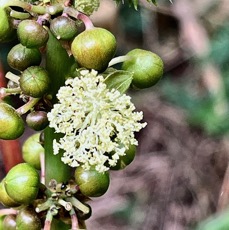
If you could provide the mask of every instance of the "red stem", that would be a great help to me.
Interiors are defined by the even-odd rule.
[[[4,140],[0,140],[0,153],[2,154],[3,162],[4,168],[5,166],[5,171],[8,172],[11,168],[17,164],[23,162],[22,157],[20,144],[18,140],[10,140],[8,141]],[[0,60],[0,87],[6,87],[6,80],[4,76],[4,72],[2,64]]]
[[[72,226],[72,230],[78,230],[79,229],[78,220],[76,214],[72,214],[74,215],[71,215]]]
[[[51,228],[51,221],[46,221],[48,220],[45,221],[44,230],[50,230]]]
[[[78,13],[77,18],[83,22],[85,26],[85,28],[86,30],[94,28],[94,26],[90,18],[86,15],[82,13]]]
[[[9,208],[10,209],[4,209],[0,210],[0,216],[8,215],[13,214],[11,215],[15,215],[19,212],[17,210]]]

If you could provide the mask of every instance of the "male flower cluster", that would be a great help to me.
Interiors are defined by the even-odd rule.
[[[143,118],[142,112],[135,112],[135,107],[126,94],[122,94],[116,89],[109,90],[104,82],[104,76],[98,75],[96,71],[82,70],[79,77],[66,80],[65,86],[61,87],[57,95],[59,101],[48,114],[48,118],[50,122],[50,127],[54,128],[57,133],[62,133],[63,137],[58,140],[54,140],[53,144],[54,154],[58,154],[61,149],[63,150],[62,162],[73,167],[81,165],[87,170],[93,165],[97,171],[102,172],[108,171],[110,166],[115,166],[119,157],[125,155],[125,151],[132,145],[137,145],[138,143],[133,134],[139,131],[147,124],[138,122]]]

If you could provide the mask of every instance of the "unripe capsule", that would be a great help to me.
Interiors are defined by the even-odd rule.
[[[33,209],[29,207],[25,207],[20,210],[16,218],[16,222],[17,230],[38,230],[42,229],[41,222],[37,214]]]
[[[30,66],[35,65],[39,65],[41,61],[41,55],[40,51],[36,48],[28,48],[24,46],[21,44],[17,44],[12,48],[8,54],[7,59],[7,61],[10,67],[17,70],[22,71],[29,67]]]
[[[51,31],[57,39],[66,40],[70,40],[74,38],[76,36],[77,32],[77,27],[76,22],[69,18],[64,16],[59,16],[51,21],[50,25],[50,29]]]
[[[3,224],[3,230],[16,230],[16,215],[15,215],[9,214],[11,215],[7,215],[4,219],[3,222],[2,226]]]
[[[0,184],[0,204],[1,202],[4,206],[9,207],[16,207],[20,205],[21,204],[19,204],[12,199],[7,193],[5,189],[4,183],[4,179]]]
[[[45,45],[48,40],[49,37],[48,32],[44,27],[34,20],[31,20],[27,19],[29,20],[24,20],[19,23],[17,31],[18,37],[19,40],[21,44],[29,48],[41,47],[41,46]]]
[[[41,131],[42,130],[46,127],[47,127],[47,126],[49,122],[47,117],[47,113],[44,111],[33,111],[27,115],[26,120],[27,125],[31,128],[37,131]]]
[[[100,71],[104,70],[107,68],[108,64],[115,54],[116,50],[116,40],[113,34],[108,31],[108,30],[101,28],[95,28],[97,27],[90,29],[86,30],[78,35],[79,36],[76,36],[72,43],[71,48],[72,53],[78,63],[83,67],[90,69],[94,69]]]
[[[124,156],[120,156],[120,157],[117,162],[115,166],[110,168],[113,170],[120,170],[126,168],[126,166],[127,166],[134,160],[136,152],[136,147],[135,145],[131,145],[127,151],[126,151]]]
[[[42,97],[47,92],[49,88],[50,80],[48,74],[48,72],[43,68],[39,66],[30,66],[32,67],[28,67],[25,71],[24,70],[19,80],[20,85],[21,89],[25,95],[27,95],[36,98]]]
[[[3,102],[1,102],[0,105],[0,139],[10,140],[19,138],[23,133],[25,128],[24,125],[24,123],[21,117],[12,106]]]
[[[136,87],[141,89],[150,87],[156,84],[160,79],[163,73],[163,69],[164,67],[163,62],[160,57],[156,54],[149,51],[144,50],[140,49],[135,49],[131,51],[126,55],[131,58],[130,59],[124,62],[121,69],[133,72],[133,78],[132,85]]]
[[[14,37],[15,39],[15,34],[16,32],[12,25],[11,25],[7,11],[3,8],[0,8],[0,42],[7,42],[13,39]]]
[[[35,168],[39,170],[41,166],[40,165],[40,154],[42,154],[44,153],[44,149],[40,143],[39,142],[40,137],[40,133],[36,133],[27,138],[26,141],[23,143],[22,148],[22,156],[25,162],[26,162],[31,165]]]
[[[5,178],[4,183],[6,190],[7,193],[12,199],[21,204],[28,204],[32,202],[37,196],[40,182],[39,181],[39,175],[35,168],[34,168],[30,165],[27,163],[21,163],[11,168],[11,169],[7,174]]]
[[[76,182],[79,187],[82,194],[86,196],[93,197],[97,197],[101,196],[106,193],[106,192],[108,189],[110,181],[109,174],[108,172],[101,173],[92,168],[88,170],[86,170],[81,167],[77,167],[75,171],[75,178]]]

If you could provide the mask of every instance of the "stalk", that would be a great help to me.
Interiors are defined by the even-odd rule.
[[[56,95],[60,87],[64,85],[66,75],[67,75],[72,64],[74,64],[72,59],[70,59],[65,49],[61,45],[57,39],[49,32],[49,38],[46,49],[46,68],[49,73],[51,79],[52,85],[50,92],[52,96],[52,101],[54,104],[57,100]],[[55,179],[58,183],[65,182],[69,180],[71,175],[71,169],[68,165],[64,164],[61,160],[62,154],[60,153],[56,155],[53,154],[53,140],[56,139],[58,140],[61,136],[61,134],[54,133],[54,129],[47,127],[44,132],[45,140],[44,146],[45,150],[45,182],[47,186],[51,179]]]

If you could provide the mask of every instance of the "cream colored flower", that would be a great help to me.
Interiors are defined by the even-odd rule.
[[[61,148],[64,150],[62,161],[70,166],[75,167],[81,165],[87,169],[95,165],[95,169],[101,172],[108,171],[110,166],[115,166],[119,157],[125,155],[125,151],[132,145],[137,145],[138,143],[133,134],[139,131],[147,124],[138,122],[143,119],[143,112],[135,112],[135,107],[131,101],[130,97],[114,89],[108,90],[104,82],[104,78],[95,71],[82,70],[79,77],[66,80],[65,86],[61,87],[57,95],[59,101],[48,114],[48,118],[50,122],[50,127],[54,128],[56,132],[64,134],[62,138],[53,141],[54,154],[58,154]]]

